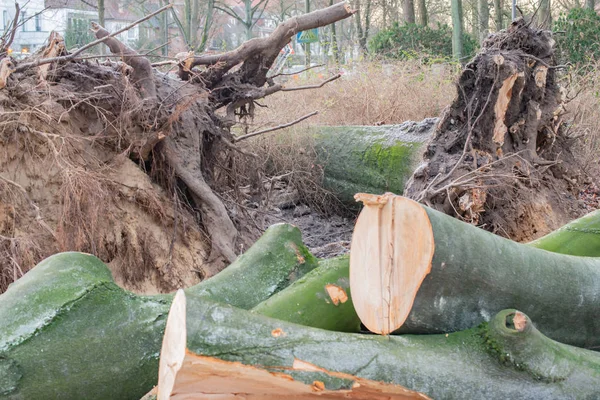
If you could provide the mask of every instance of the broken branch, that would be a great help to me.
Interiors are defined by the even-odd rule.
[[[257,38],[249,40],[237,49],[222,54],[210,55],[205,55],[194,57],[191,63],[191,67],[199,65],[214,65],[219,63],[218,69],[220,74],[224,74],[236,65],[257,54],[277,52],[298,32],[325,26],[350,16],[355,13],[346,2],[341,2],[327,8],[302,15],[286,20],[275,29],[271,35],[265,38]]]

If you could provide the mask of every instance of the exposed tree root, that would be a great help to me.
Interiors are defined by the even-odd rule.
[[[557,82],[555,59],[551,32],[533,29],[522,19],[518,19],[508,29],[488,38],[481,51],[464,69],[458,83],[458,96],[441,118],[425,153],[423,166],[416,171],[405,189],[405,195],[474,224],[485,225],[488,229],[517,240],[526,240],[534,238],[578,215],[571,202],[560,203],[561,199],[555,195],[557,184],[561,193],[577,189],[576,161],[570,150],[574,141],[563,133],[561,116],[563,112],[563,92]],[[544,219],[536,221],[529,209],[535,205],[552,210]]]
[[[28,59],[18,62],[5,55],[0,64],[0,142],[13,145],[0,162],[12,168],[5,178],[15,182],[31,192],[33,183],[51,181],[50,173],[60,176],[57,188],[65,188],[63,199],[65,221],[49,220],[50,233],[58,235],[58,240],[50,239],[36,254],[47,255],[59,249],[91,252],[109,262],[117,256],[125,269],[132,258],[142,258],[144,276],[157,271],[159,276],[168,276],[181,246],[197,251],[197,246],[186,244],[190,225],[199,226],[210,236],[211,248],[199,275],[209,276],[219,271],[215,266],[235,260],[237,231],[227,210],[214,190],[219,188],[217,167],[235,146],[229,128],[236,123],[236,117],[252,114],[254,100],[285,88],[268,81],[266,75],[279,52],[297,31],[325,25],[353,15],[346,3],[340,4],[286,21],[268,38],[256,39],[209,62],[204,57],[194,58],[184,57],[179,65],[188,81],[154,70],[146,58],[120,42],[116,37],[97,24],[91,26],[97,37],[96,44],[105,43],[115,55],[121,56],[121,62],[106,61],[99,63],[77,58],[83,48],[68,54],[60,36],[53,33],[46,48]],[[128,208],[124,204],[114,203],[105,194],[118,192],[124,183],[106,176],[124,156],[133,160],[161,186],[152,197],[152,206],[142,211],[160,220],[165,232],[119,229],[130,224],[121,212],[111,212],[111,207]],[[0,217],[1,251],[18,256],[12,264],[0,263],[0,276],[9,276],[1,269],[25,271],[39,261],[39,257],[21,257],[15,247],[16,230],[5,228]],[[21,165],[16,161],[22,152],[39,153],[50,165],[30,175],[20,172]],[[45,196],[36,192],[31,201],[41,208]],[[164,289],[183,285],[176,277]],[[220,115],[219,108],[227,108],[229,115]],[[210,65],[202,70],[194,69],[195,65]],[[11,216],[5,226],[15,222]],[[206,252],[202,251],[197,256],[204,258]],[[16,261],[28,259],[27,265]]]

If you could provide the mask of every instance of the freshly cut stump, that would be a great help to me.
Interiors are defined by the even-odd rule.
[[[363,324],[372,332],[386,335],[400,328],[408,316],[419,288],[424,278],[429,274],[434,251],[434,237],[430,221],[424,208],[415,201],[388,193],[381,195],[375,195],[359,193],[355,196],[356,200],[363,202],[365,206],[361,212],[356,223],[351,244],[350,269],[350,287],[353,294],[355,309]],[[401,240],[407,235],[411,237],[411,241]]]
[[[357,195],[367,204],[356,225],[350,256],[350,287],[355,308],[364,325],[375,332],[389,333],[402,324],[397,333],[446,333],[467,329],[486,321],[501,310],[513,307],[530,316],[545,335],[559,342],[585,348],[600,349],[600,303],[597,298],[600,291],[600,258],[575,256],[555,253],[503,238],[424,206],[393,195],[375,196]],[[431,260],[432,246],[425,246],[432,233],[435,240],[435,251]],[[387,312],[392,318],[381,318],[382,312]]]

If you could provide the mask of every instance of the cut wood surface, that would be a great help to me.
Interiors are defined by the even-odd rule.
[[[353,196],[356,192],[364,192],[382,194],[386,192],[402,193],[406,182],[418,166],[425,143],[430,138],[438,118],[429,118],[419,122],[410,121],[396,125],[372,126],[322,126],[309,128],[314,140],[318,163],[323,167],[323,184],[326,189],[331,190],[347,207],[358,208]]]
[[[174,295],[139,296],[122,289],[115,284],[107,266],[97,258],[88,254],[72,252],[58,254],[44,260],[10,287],[0,298],[0,399],[138,399],[156,384],[159,352],[169,306]],[[280,223],[270,228],[263,237],[231,266],[232,272],[225,271],[212,278],[186,290],[198,298],[212,298],[218,301],[228,301],[241,307],[251,308],[292,282],[317,265],[314,258],[302,244],[299,229]]]
[[[262,316],[188,295],[187,300],[187,349],[195,354],[256,366],[276,372],[282,372],[308,384],[320,381],[326,389],[351,389],[357,381],[334,378],[320,371],[293,371],[294,364],[299,360],[325,370],[346,373],[357,377],[401,385],[436,399],[589,399],[600,396],[600,353],[565,345],[548,339],[526,320],[525,329],[518,330],[514,328],[515,310],[502,311],[488,323],[476,328],[450,334],[386,336],[333,332],[298,325]]]
[[[350,282],[354,307],[363,324],[373,333],[388,334],[398,329],[405,321],[411,309],[418,290],[431,268],[431,262],[434,252],[434,237],[426,212],[418,203],[400,196],[357,194],[356,198],[365,204],[356,223],[351,244],[350,271]],[[412,240],[405,240],[408,233]]]
[[[550,338],[580,347],[593,348],[600,346],[600,303],[597,298],[600,291],[600,258],[580,257],[553,253],[508,240],[411,201],[390,194],[383,196],[358,196],[367,199],[369,204],[383,203],[388,204],[394,199],[396,218],[382,218],[376,205],[367,205],[358,218],[351,248],[350,281],[354,305],[367,328],[376,315],[362,314],[361,309],[373,304],[397,304],[402,306],[393,315],[409,315],[399,332],[422,333],[452,332],[468,328],[490,319],[497,311],[510,307],[516,307],[537,320],[538,328]],[[378,300],[373,301],[377,280],[388,280],[386,275],[375,278],[371,275],[390,272],[369,262],[369,258],[386,251],[390,242],[394,248],[392,263],[397,267],[406,269],[392,274],[407,277],[407,282],[390,280],[389,294],[384,291]],[[435,248],[429,274],[423,279],[427,266],[425,261],[432,250],[422,244],[433,233]],[[391,231],[394,226],[394,240],[375,242],[379,230]],[[404,260],[419,260],[419,254],[423,257],[418,265]],[[384,257],[373,258],[384,261]],[[407,221],[401,224],[397,220]]]
[[[158,400],[175,399],[238,399],[241,393],[244,399],[311,399],[316,397],[326,399],[371,399],[375,400],[412,399],[429,399],[424,395],[407,389],[398,385],[389,384],[356,377],[346,373],[328,371],[315,365],[295,358],[291,366],[277,370],[264,369],[259,366],[251,366],[196,354],[186,349],[187,326],[186,321],[186,299],[182,292],[175,297],[170,311],[161,352],[161,369],[159,373],[159,384],[156,390]],[[355,382],[351,387],[330,389],[317,377],[312,381],[310,375],[317,373],[325,376],[332,380]],[[291,373],[305,374],[305,379],[295,379]],[[271,337],[280,337],[272,333]]]

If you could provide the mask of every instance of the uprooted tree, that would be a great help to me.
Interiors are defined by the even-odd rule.
[[[237,151],[253,156],[234,145],[230,128],[242,117],[252,114],[257,100],[279,91],[291,90],[267,77],[267,73],[281,50],[297,32],[326,25],[353,15],[347,3],[339,3],[330,7],[284,21],[268,38],[252,39],[233,51],[214,55],[180,54],[174,65],[178,70],[176,76],[158,71],[147,58],[120,42],[115,35],[169,8],[165,7],[118,32],[111,33],[93,22],[91,28],[98,40],[69,53],[61,36],[53,32],[46,47],[28,59],[17,61],[9,57],[7,50],[13,40],[10,32],[3,37],[0,65],[0,103],[3,114],[1,140],[7,150],[0,162],[7,173],[0,176],[1,196],[10,196],[7,208],[20,202],[23,208],[8,210],[4,222],[8,235],[1,238],[0,249],[5,256],[2,270],[15,272],[12,281],[24,273],[31,261],[61,250],[74,249],[92,252],[109,261],[119,259],[119,263],[141,265],[147,273],[169,274],[180,247],[195,248],[185,244],[187,231],[199,224],[210,239],[211,249],[178,261],[196,265],[195,258],[207,258],[202,275],[213,275],[223,265],[236,259],[238,230],[222,201],[211,187],[218,179],[214,165],[227,162],[226,154]],[[154,179],[143,184],[130,178],[141,171],[121,171],[119,180],[110,180],[110,172],[122,167],[115,161],[120,158],[133,160]],[[82,53],[94,45],[107,45],[118,62],[107,61],[100,63]],[[59,202],[44,196],[39,187],[57,185],[63,196]],[[119,203],[109,211],[102,207],[110,201],[112,192],[133,204]],[[40,212],[42,200],[48,205],[63,205],[47,216]],[[155,219],[168,221],[155,231],[143,219]],[[15,233],[17,229],[29,230],[28,240],[39,245],[33,246]],[[33,224],[23,223],[28,213],[36,213]],[[150,189],[157,183],[164,189],[158,194]],[[39,246],[44,235],[52,245]],[[184,279],[175,278],[171,287],[179,286]],[[41,173],[52,176],[38,182]],[[23,248],[34,249],[33,253],[24,254]],[[139,209],[131,216],[131,204]],[[125,280],[136,280],[136,276],[126,276]],[[101,225],[111,225],[103,232]]]
[[[466,65],[458,81],[456,99],[441,117],[432,138],[425,152],[423,164],[415,171],[405,190],[405,195],[434,208],[516,240],[525,240],[548,228],[553,229],[566,221],[555,218],[555,213],[570,216],[569,208],[573,203],[567,200],[562,202],[556,192],[576,191],[581,181],[571,149],[576,138],[570,136],[568,126],[563,123],[565,93],[558,84],[557,71],[566,66],[556,65],[554,53],[554,42],[551,31],[533,29],[525,19],[516,19],[508,29],[492,36],[485,41],[479,54]]]

